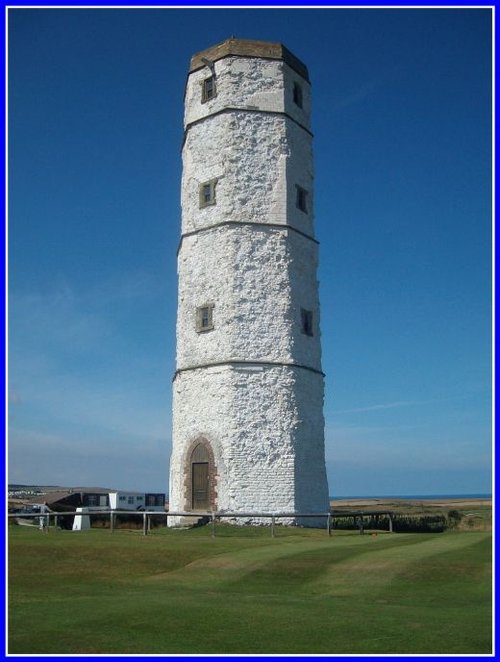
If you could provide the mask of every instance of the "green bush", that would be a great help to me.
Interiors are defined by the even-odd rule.
[[[436,532],[441,532],[447,529],[449,524],[447,518],[443,515],[425,515],[415,516],[393,515],[393,532],[413,532],[417,533]],[[390,531],[390,521],[387,515],[363,516],[363,528]],[[345,530],[355,530],[359,529],[359,516],[349,516],[336,519],[333,522],[333,528]]]
[[[446,517],[443,515],[428,515],[424,516],[395,516],[393,519],[393,530],[396,532],[413,532],[418,533],[433,532],[435,533],[442,532],[448,528],[448,523]]]

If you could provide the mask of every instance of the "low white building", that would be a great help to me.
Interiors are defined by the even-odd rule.
[[[165,494],[161,493],[149,493],[127,492],[116,491],[109,493],[109,508],[113,510],[140,510],[164,512],[165,508]]]

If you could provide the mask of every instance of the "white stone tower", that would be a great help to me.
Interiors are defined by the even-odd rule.
[[[328,492],[325,467],[323,403],[324,377],[321,367],[317,265],[318,243],[314,237],[312,137],[310,129],[310,85],[306,67],[281,44],[231,38],[192,57],[185,95],[185,135],[183,147],[182,208],[182,234],[178,257],[179,290],[177,328],[177,359],[173,390],[173,446],[170,470],[170,511],[213,510],[236,512],[327,512]]]

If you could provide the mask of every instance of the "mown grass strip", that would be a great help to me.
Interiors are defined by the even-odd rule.
[[[213,540],[204,530],[159,533],[147,538],[124,532],[42,533],[13,528],[10,540],[10,620],[9,653],[360,653],[488,653],[491,649],[491,534],[483,533],[364,535],[345,533],[327,537],[323,531],[284,530],[273,540],[266,529],[248,533],[235,527]]]

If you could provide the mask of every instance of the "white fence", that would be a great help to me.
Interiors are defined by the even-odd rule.
[[[281,519],[324,518],[326,532],[331,536],[331,513],[298,513],[294,512],[284,513],[238,512],[233,513],[227,512],[199,511],[170,511],[160,512],[156,511],[106,510],[86,508],[84,511],[72,512],[28,513],[9,513],[8,518],[25,518],[34,520],[40,524],[40,528],[48,531],[51,521],[57,530],[59,518],[81,516],[109,515],[110,531],[113,532],[116,523],[115,517],[119,515],[142,517],[143,523],[143,536],[151,532],[151,516],[164,517],[167,525],[169,517],[186,517],[192,520],[207,518],[212,528],[212,536],[216,535],[216,522],[225,519],[253,518],[270,519],[271,536],[275,537],[275,524]]]
[[[355,516],[360,518],[359,532],[364,533],[363,518],[373,513],[354,512],[344,513],[323,512],[319,513],[300,513],[296,512],[274,513],[252,512],[228,512],[198,511],[194,512],[174,511],[157,512],[159,511],[105,510],[97,509],[93,511],[90,507],[76,513],[72,511],[68,512],[32,513],[9,513],[8,518],[27,518],[37,521],[42,529],[48,531],[51,519],[57,531],[59,518],[76,516],[109,515],[110,521],[110,531],[113,532],[115,527],[115,516],[121,515],[142,517],[142,530],[145,537],[151,530],[151,516],[160,517],[165,517],[165,523],[168,524],[168,517],[187,517],[193,519],[200,519],[207,518],[211,525],[212,537],[216,536],[216,522],[225,519],[253,518],[264,519],[270,519],[270,528],[272,537],[275,537],[275,525],[281,519],[296,519],[310,518],[325,519],[325,531],[329,537],[332,533],[332,523],[335,518],[350,517]],[[378,516],[385,514],[389,516],[389,532],[393,532],[392,519],[393,513],[385,512],[377,512]]]

